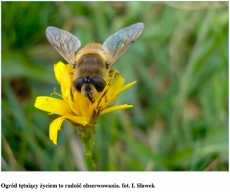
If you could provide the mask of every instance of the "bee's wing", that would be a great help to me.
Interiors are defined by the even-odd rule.
[[[74,67],[75,64],[74,59],[76,50],[80,47],[81,43],[79,39],[73,35],[66,31],[53,27],[48,27],[46,30],[46,36],[48,40],[51,44],[62,56],[66,61]]]
[[[135,24],[130,26],[119,31],[108,38],[106,40],[103,44],[103,47],[107,49],[111,53],[111,57],[108,63],[110,65],[116,61],[121,55],[126,50],[132,45],[142,32],[144,27],[144,24],[142,23],[137,23]]]

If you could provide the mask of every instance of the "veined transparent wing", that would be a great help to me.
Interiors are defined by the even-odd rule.
[[[111,58],[108,63],[110,65],[114,63],[121,55],[126,50],[131,46],[140,35],[142,33],[144,26],[144,24],[142,23],[137,23],[135,24],[130,26],[119,31],[108,38],[106,40],[103,44],[103,47],[107,49],[111,54]]]
[[[51,44],[62,56],[66,61],[74,67],[75,63],[74,61],[75,53],[80,46],[81,44],[80,40],[76,37],[68,32],[54,27],[48,27],[46,30],[46,36],[48,40]]]

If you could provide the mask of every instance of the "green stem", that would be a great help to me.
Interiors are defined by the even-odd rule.
[[[92,154],[85,154],[85,161],[88,171],[95,171],[96,170],[94,160],[93,162]]]
[[[97,170],[95,168],[95,164],[93,160],[92,154],[94,142],[94,137],[91,138],[86,140],[82,139],[81,140],[84,146],[85,152],[85,162],[89,171],[93,171]]]
[[[94,137],[96,130],[96,123],[92,123],[85,126],[76,126],[78,130],[78,134],[81,141],[84,147],[85,151],[85,162],[87,167],[89,171],[95,171],[95,164],[93,160],[92,154],[94,143]]]

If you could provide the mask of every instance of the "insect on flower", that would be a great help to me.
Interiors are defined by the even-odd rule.
[[[80,40],[76,37],[68,32],[54,27],[48,27],[46,30],[46,34],[47,38],[51,44],[74,69],[74,75],[75,79],[73,85],[77,91],[88,98],[93,103],[95,99],[95,95],[99,92],[102,92],[106,85],[106,79],[109,73],[111,65],[120,57],[122,53],[130,47],[140,35],[143,31],[144,25],[143,23],[137,23],[121,30],[107,38],[103,44],[96,43],[92,43],[88,44],[75,54],[81,44]]]

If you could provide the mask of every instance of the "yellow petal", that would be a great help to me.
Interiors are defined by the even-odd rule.
[[[58,62],[58,63],[54,65],[54,70],[55,76],[57,80],[59,83],[60,85],[61,83],[63,72],[65,69],[65,64],[61,62]]]
[[[95,99],[94,105],[93,103],[95,109],[103,107],[104,108],[109,104],[108,101],[113,95],[116,90],[121,88],[124,83],[124,80],[122,76],[118,74],[120,73],[119,72],[115,70],[111,70],[113,71],[110,71],[109,75],[106,80],[107,83],[103,91],[99,93],[98,94]]]
[[[103,114],[111,112],[116,110],[120,110],[133,107],[133,105],[130,105],[125,104],[121,105],[109,107],[105,109],[100,112],[100,115],[104,115]]]
[[[111,102],[114,97],[114,93],[116,93],[116,91],[121,89],[121,88],[124,83],[124,79],[119,75],[120,76],[114,77],[116,78],[113,83],[108,89],[105,95],[101,100],[101,106],[103,106],[103,108],[107,107],[107,105]]]
[[[88,124],[89,124],[89,123],[85,117],[70,116],[65,116],[66,119],[70,120],[75,123],[80,125],[84,126]]]
[[[112,89],[116,90],[121,88],[123,85],[125,81],[123,77],[120,75],[116,77],[115,82],[111,85],[111,89]]]
[[[92,105],[91,101],[84,96],[80,94],[76,93],[75,92],[75,96],[74,101],[77,102],[78,105],[80,109],[81,115],[82,116],[88,118],[88,121],[90,117],[89,114],[89,110],[91,105]]]
[[[95,100],[93,104],[92,105],[92,106],[95,110],[97,112],[101,105],[102,107],[104,102],[105,102],[106,98],[105,96],[107,91],[108,91],[109,86],[106,85],[102,92],[100,92],[95,96]]]
[[[68,73],[72,73],[72,75],[73,75],[73,67],[70,64],[67,64],[65,66],[66,67],[66,70]],[[73,77],[73,76],[72,77]]]
[[[49,136],[51,141],[56,145],[57,145],[57,134],[60,129],[62,124],[65,119],[63,116],[61,117],[60,117],[56,119],[53,121],[52,122],[50,125],[49,130]]]
[[[64,99],[69,97],[70,95],[70,89],[72,85],[73,77],[73,71],[72,67],[68,64],[66,64],[66,65],[61,62],[58,62],[58,63],[54,65],[54,70],[56,78],[61,86],[61,89],[62,95]]]
[[[73,99],[70,97],[68,99],[69,108],[70,107],[74,114],[78,115],[76,116],[81,116],[81,112],[79,106],[80,105],[76,105],[78,104],[71,100]]]
[[[84,126],[88,124],[88,122],[84,117],[68,116],[60,116],[62,117],[57,118],[53,121],[52,122],[50,125],[49,130],[49,136],[51,141],[56,145],[57,145],[57,138],[58,132],[61,128],[61,126],[64,120],[66,119],[70,120],[75,123],[81,125],[83,125]]]
[[[110,99],[109,103],[115,99],[115,97],[116,97],[121,93],[130,87],[134,85],[137,81],[135,81],[131,83],[126,85],[119,90],[118,89]]]
[[[40,96],[36,98],[34,106],[39,109],[44,111],[60,115],[71,115],[72,113],[72,112],[68,104],[63,100],[62,100],[55,98],[44,96]]]

